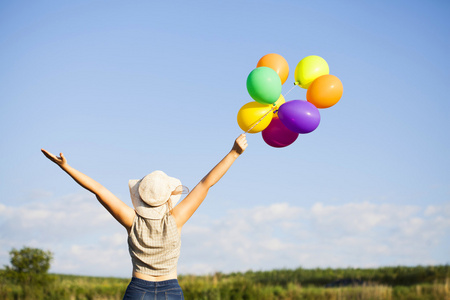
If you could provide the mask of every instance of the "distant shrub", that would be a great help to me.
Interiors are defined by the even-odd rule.
[[[11,266],[5,266],[4,274],[6,278],[25,287],[45,286],[49,284],[53,278],[47,274],[48,272],[53,255],[50,251],[46,251],[36,248],[23,247],[21,250],[13,249],[9,252],[10,258]]]

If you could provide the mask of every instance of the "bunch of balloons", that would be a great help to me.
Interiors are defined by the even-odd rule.
[[[287,61],[279,54],[272,53],[264,56],[259,60],[255,69],[251,71],[247,78],[247,89],[249,94],[254,100],[242,106],[237,115],[237,121],[240,128],[244,131],[250,133],[262,132],[263,139],[268,145],[279,148],[288,146],[294,142],[300,134],[305,134],[314,131],[320,123],[320,115],[319,110],[333,106],[339,101],[343,93],[343,87],[341,81],[335,75],[330,75],[328,63],[322,58],[314,55],[303,58],[297,65],[295,71],[295,85],[307,89],[306,100],[296,100],[286,101],[281,92],[282,86],[287,80],[289,73],[289,67]]]

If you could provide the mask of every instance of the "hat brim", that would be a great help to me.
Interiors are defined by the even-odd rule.
[[[152,219],[160,219],[168,212],[169,208],[168,201],[167,201],[161,205],[157,206],[151,206],[144,202],[140,196],[139,191],[139,184],[142,179],[140,180],[129,180],[129,187],[131,199],[136,212],[141,216],[145,218]],[[176,205],[181,197],[181,194],[170,195],[170,197],[172,208]]]

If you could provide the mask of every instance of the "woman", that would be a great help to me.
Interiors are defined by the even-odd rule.
[[[95,180],[71,167],[62,153],[58,157],[45,150],[41,149],[45,156],[55,163],[84,188],[95,194],[100,203],[105,207],[118,222],[124,226],[128,233],[129,252],[132,259],[133,269],[132,279],[126,291],[124,299],[168,299],[184,299],[182,291],[178,283],[176,268],[180,251],[180,234],[183,226],[204,200],[210,188],[219,181],[238,157],[243,153],[247,146],[246,134],[241,134],[235,141],[231,150],[195,187],[179,204],[175,206],[183,190],[181,183],[178,179],[168,176],[161,171],[152,172],[140,180],[129,180],[130,192],[134,209],[128,206]]]

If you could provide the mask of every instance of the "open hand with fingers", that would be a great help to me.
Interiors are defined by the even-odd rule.
[[[66,159],[62,153],[60,153],[60,157],[57,156],[51,153],[44,149],[41,149],[41,150],[46,157],[56,164],[60,166],[65,166],[63,165],[67,164],[67,160]]]

